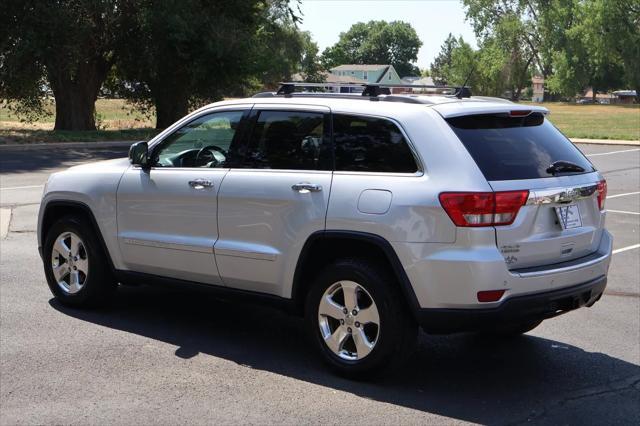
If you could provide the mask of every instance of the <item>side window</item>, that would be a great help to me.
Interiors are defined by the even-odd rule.
[[[383,172],[400,173],[415,173],[418,169],[408,143],[396,124],[388,120],[380,118],[333,114],[333,128],[335,151],[335,171],[342,171]]]
[[[324,114],[317,112],[291,111],[260,111],[254,126],[249,143],[244,167],[264,169],[317,170],[331,170],[330,153],[324,133]]]
[[[205,115],[194,120],[180,128],[163,140],[154,152],[156,167],[226,167],[232,155],[232,145],[244,111],[225,111]]]

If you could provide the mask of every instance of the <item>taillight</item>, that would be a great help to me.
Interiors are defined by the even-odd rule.
[[[601,211],[604,210],[605,206],[605,202],[607,194],[607,185],[606,180],[602,179],[604,180],[599,181],[597,185],[597,197],[598,205]]]
[[[463,227],[473,227],[507,225],[511,224],[515,219],[519,210],[525,203],[529,195],[529,191],[525,190],[523,191],[483,192],[470,192],[466,193],[458,192],[447,192],[439,194],[439,199],[443,207],[455,225]]]

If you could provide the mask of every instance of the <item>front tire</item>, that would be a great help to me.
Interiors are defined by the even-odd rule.
[[[51,226],[46,235],[43,250],[43,259],[45,274],[49,287],[56,299],[65,305],[76,307],[96,307],[109,302],[118,285],[114,280],[103,249],[93,228],[85,218],[71,215],[60,219]]]
[[[305,311],[305,321],[313,342],[324,360],[334,371],[343,376],[360,379],[371,378],[398,365],[410,355],[415,345],[417,334],[417,325],[409,313],[396,282],[388,271],[369,262],[357,259],[344,259],[329,265],[321,272],[308,293]]]

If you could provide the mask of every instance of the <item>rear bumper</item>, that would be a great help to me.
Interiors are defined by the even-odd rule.
[[[418,320],[425,331],[432,333],[447,333],[471,331],[476,331],[493,328],[500,325],[512,324],[525,321],[547,319],[574,310],[583,306],[591,306],[600,299],[605,289],[607,281],[606,275],[596,279],[577,285],[561,289],[509,298],[496,307],[485,309],[442,309],[434,308],[420,309],[417,314]]]

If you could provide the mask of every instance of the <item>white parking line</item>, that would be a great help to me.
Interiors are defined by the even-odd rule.
[[[640,192],[629,192],[631,193],[626,193],[611,195],[607,195],[607,199],[615,198],[632,195],[640,194]]]
[[[0,188],[0,190],[16,190],[23,189],[38,188],[42,188],[45,186],[43,185],[30,185],[32,186],[28,186],[10,187]]]
[[[608,152],[602,153],[587,154],[586,156],[589,157],[607,155],[620,153],[631,152],[640,151],[640,148],[635,148],[637,149],[631,149],[615,151]]]
[[[626,251],[638,248],[640,248],[640,244],[634,244],[636,245],[629,246],[614,250],[613,251],[612,253],[615,254]]]
[[[636,215],[640,215],[640,213],[636,212],[624,211],[619,210],[615,210],[607,209],[607,212],[617,213],[624,214]]]

